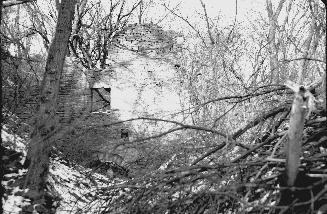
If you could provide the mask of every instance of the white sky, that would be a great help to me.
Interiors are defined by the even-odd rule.
[[[236,0],[203,0],[207,10],[208,16],[212,19],[220,17],[219,23],[225,26],[233,24],[234,19],[236,14]],[[165,3],[170,9],[176,8],[176,12],[184,17],[189,19],[192,24],[206,24],[200,18],[201,14],[203,14],[203,9],[201,5],[200,0],[182,0],[178,1],[176,0],[164,1],[160,0],[157,2],[162,2],[161,4]],[[237,20],[240,22],[246,21],[248,17],[253,18],[253,10],[257,12],[261,11],[265,14],[265,0],[237,0]],[[176,30],[178,31],[186,27],[186,23],[177,18],[172,15],[161,24],[168,25],[170,29]],[[151,8],[151,11],[147,15],[152,18],[154,23],[168,13],[163,6],[158,6],[155,8]],[[169,18],[172,18],[176,20],[169,20]],[[273,0],[274,3],[279,1]],[[175,6],[180,5],[177,7]]]

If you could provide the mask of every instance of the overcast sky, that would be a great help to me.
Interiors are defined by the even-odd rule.
[[[169,12],[161,5],[165,3],[165,5],[171,9],[175,9],[176,12],[191,21],[192,24],[201,24],[200,16],[204,13],[201,5],[200,0],[158,0],[159,4],[155,8],[151,8],[147,14],[148,17],[155,23],[163,17]],[[236,14],[236,0],[203,0],[207,10],[208,16],[213,19],[217,17],[220,17],[219,23],[226,26],[233,24],[234,19]],[[248,18],[254,18],[254,14],[258,14],[258,12],[262,12],[265,14],[265,0],[237,0],[237,20],[240,22],[246,22]],[[162,24],[165,28],[169,28],[175,30],[181,30],[186,26],[185,22],[171,15],[162,22]],[[273,3],[277,3],[278,1],[274,0]]]

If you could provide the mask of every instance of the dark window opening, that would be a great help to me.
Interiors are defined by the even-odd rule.
[[[129,133],[127,129],[121,129],[121,138],[124,139],[128,139],[129,135]]]

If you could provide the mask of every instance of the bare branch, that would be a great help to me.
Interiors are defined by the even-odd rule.
[[[250,122],[243,128],[240,129],[233,134],[233,138],[235,139],[242,135],[244,133],[251,128],[255,126],[261,122],[261,121],[266,120],[266,119],[276,115],[277,114],[284,111],[288,110],[290,108],[286,105],[282,105],[278,107],[269,111],[266,113],[259,116]]]
[[[205,40],[198,30],[185,18],[180,15],[179,15],[172,10],[168,8],[164,3],[163,6],[174,15],[181,19],[189,25],[196,33],[201,39],[203,44],[205,45],[206,48],[207,46]]]
[[[26,3],[33,2],[37,0],[5,0],[7,1],[3,1],[3,6],[4,8],[7,7],[13,6]]]
[[[121,16],[121,19],[126,18],[124,17],[130,16],[135,9],[140,5],[141,1],[137,2],[139,3],[134,4],[130,10],[130,11],[125,14]]]
[[[177,131],[185,129],[182,127],[176,127],[178,128],[174,128],[164,132],[162,132],[159,134],[155,135],[145,138],[141,138],[134,140],[130,142],[131,144],[134,143],[138,142],[147,141],[153,139],[159,138],[169,134]]]
[[[222,143],[210,150],[200,157],[195,160],[191,165],[195,165],[205,158],[213,154],[224,147],[225,147],[226,143],[227,142],[224,142]]]
[[[191,129],[204,131],[208,132],[222,136],[226,138],[228,138],[230,137],[226,134],[219,131],[214,130],[209,128],[198,126],[190,125],[181,123],[181,122],[170,120],[156,118],[144,117],[137,117],[139,118],[134,118],[126,120],[119,122],[108,124],[103,126],[106,127],[111,126],[116,124],[121,123],[133,121],[138,120],[146,120],[153,121],[170,123],[175,124],[180,126],[180,128],[185,129]]]
[[[284,3],[285,3],[285,0],[282,0],[280,1],[275,13],[275,16],[278,17],[280,13]]]
[[[200,0],[202,7],[204,11],[205,19],[207,27],[207,31],[211,42],[211,44],[215,44],[215,41],[213,37],[210,29],[210,25],[208,16],[207,11],[205,5],[202,0]]]
[[[312,61],[321,62],[326,64],[326,62],[324,60],[312,58],[306,57],[299,57],[301,58],[289,59],[285,59],[284,62],[289,62],[301,60],[305,60]]]
[[[252,121],[248,123],[248,125],[234,133],[230,139],[235,140],[249,129],[255,126],[263,120],[273,116],[287,109],[287,107],[283,106],[281,106],[281,107],[268,112],[264,115],[262,115],[258,117]],[[254,151],[264,145],[268,143],[266,141],[251,149],[244,145],[240,143],[236,143],[236,145],[246,149],[248,150],[247,152],[232,162],[236,162],[241,159],[246,157],[252,153]],[[205,158],[213,154],[224,147],[226,144],[226,142],[223,142],[223,143],[210,150],[203,155],[199,158],[194,161],[191,165],[195,165],[196,164]]]

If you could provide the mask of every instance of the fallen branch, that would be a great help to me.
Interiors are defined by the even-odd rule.
[[[280,106],[271,110],[266,113],[259,116],[250,122],[243,128],[240,129],[233,134],[233,139],[235,139],[237,138],[246,132],[246,131],[255,126],[264,120],[265,120],[276,115],[281,112],[289,110],[289,107],[286,105],[284,104]]]
[[[268,138],[263,142],[254,147],[245,153],[243,154],[239,157],[233,160],[232,163],[235,163],[242,159],[246,158],[248,156],[256,150],[269,143],[280,136],[276,135],[272,135],[274,136],[271,136]]]
[[[281,105],[283,106],[277,107],[278,108],[272,110],[267,113],[260,116],[256,118],[243,128],[235,132],[232,136],[232,140],[235,140],[244,133],[251,128],[255,126],[261,122],[261,121],[273,116],[274,116],[279,113],[289,109],[290,108],[285,105]],[[223,143],[210,150],[200,157],[195,160],[191,165],[194,165],[198,163],[205,158],[213,154],[224,147],[226,144],[226,142],[223,142]],[[240,157],[240,158],[248,156],[250,154],[257,149],[266,144],[264,143],[258,145],[262,145],[260,146],[255,147],[251,149],[244,145],[240,143],[236,143],[236,145],[246,149],[249,151]]]

